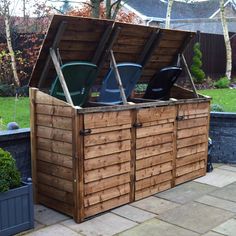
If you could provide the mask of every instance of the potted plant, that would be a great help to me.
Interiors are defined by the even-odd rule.
[[[32,183],[21,182],[20,175],[19,171],[17,170],[15,161],[12,157],[10,153],[0,148],[0,236],[6,236],[11,235],[33,228],[33,206],[32,187]]]

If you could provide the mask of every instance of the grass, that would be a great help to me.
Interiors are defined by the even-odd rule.
[[[218,104],[222,106],[225,112],[236,112],[236,89],[215,89],[213,90],[200,90],[199,93],[205,95],[212,97],[212,99],[211,103],[214,104]]]
[[[22,128],[26,128],[30,126],[30,122],[29,119],[30,115],[29,102],[29,98],[25,97],[20,97],[16,100],[15,98],[11,97],[0,97],[0,130],[5,130],[8,123],[13,121],[17,122],[21,129]]]
[[[18,123],[21,128],[26,128],[30,126],[29,115],[30,117],[29,104],[29,98],[25,97],[21,97],[16,100],[12,97],[0,97],[0,130],[6,129],[6,126],[8,122],[14,121]],[[200,90],[199,93],[213,97],[212,98],[212,104],[218,104],[222,106],[226,112],[236,112],[236,89],[216,89],[214,90]]]

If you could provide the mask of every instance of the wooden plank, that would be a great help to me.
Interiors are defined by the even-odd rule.
[[[207,158],[207,156],[205,152],[201,152],[197,153],[183,157],[184,158],[177,158],[176,161],[176,167],[178,167],[186,165],[191,163],[198,162],[201,160],[203,160]]]
[[[109,154],[121,152],[126,151],[131,149],[131,144],[130,140],[124,140],[126,141],[122,141],[105,144],[101,145],[93,146],[85,148],[84,153],[84,158],[87,159],[102,156],[109,155]]]
[[[131,122],[130,124],[118,125],[106,127],[97,128],[93,128],[91,131],[91,134],[105,133],[108,132],[121,130],[130,129],[131,127]]]
[[[71,168],[62,167],[62,166],[55,165],[51,163],[46,162],[38,160],[37,163],[37,171],[39,171],[39,172],[54,176],[59,177],[63,179],[69,180],[72,181],[73,179],[73,173]]]
[[[38,90],[34,88],[30,88],[29,90],[30,104],[30,126],[31,130],[30,134],[31,146],[31,157],[32,175],[33,190],[33,194],[34,202],[37,203],[38,201],[38,192],[37,169],[37,164],[36,166],[37,160],[37,146],[36,137],[37,133],[36,126],[36,113],[35,106],[36,94]]]
[[[102,179],[113,176],[118,175],[125,173],[130,172],[130,162],[125,162],[127,163],[121,163],[111,166],[106,167],[99,169],[88,171],[84,173],[84,182],[86,183]]]
[[[208,139],[207,138],[207,134],[202,134],[204,135],[200,135],[187,138],[182,139],[178,139],[177,142],[177,147],[178,149],[181,148],[194,145],[202,143],[206,143]]]
[[[201,126],[199,127],[189,128],[181,130],[178,130],[177,135],[177,139],[187,138],[190,137],[194,136],[203,135],[207,133],[207,127],[205,126]]]
[[[168,124],[163,124],[154,126],[146,127],[142,127],[137,129],[137,138],[140,138],[149,136],[160,135],[158,134],[172,133],[174,129],[174,124],[172,123],[166,123]]]
[[[159,175],[153,176],[152,176],[149,178],[142,179],[138,181],[136,181],[136,191],[150,187],[150,186],[154,186],[172,179],[173,175],[172,177],[172,172],[170,171],[168,172],[166,172]]]
[[[142,123],[142,127],[146,127],[158,125],[164,124],[171,123],[175,122],[176,118],[176,117],[174,118],[166,119],[153,121],[149,122]]]
[[[48,139],[38,137],[37,140],[37,147],[42,150],[49,151],[56,153],[64,154],[70,156],[72,156],[72,144],[64,142],[56,141]]]
[[[39,172],[38,171],[37,175],[40,183],[48,185],[58,189],[64,191],[68,192],[73,193],[73,183],[70,181],[53,176],[51,176],[47,174]]]
[[[39,137],[53,140],[65,142],[70,143],[72,143],[72,132],[67,130],[65,130],[54,128],[41,126],[37,126],[37,137]]]
[[[97,169],[102,168],[120,163],[127,162],[131,160],[131,158],[130,151],[126,151],[124,152],[116,153],[109,155],[103,156],[96,158],[84,160],[84,171],[94,170]]]
[[[42,104],[36,104],[36,113],[38,114],[51,115],[67,117],[72,117],[73,111],[74,110],[70,107],[66,106],[58,106]]]
[[[37,159],[43,161],[47,162],[64,167],[71,168],[72,168],[72,157],[70,156],[65,155],[48,151],[38,149],[37,152]]]
[[[208,114],[209,108],[209,103],[207,102],[203,103],[202,101],[201,103],[197,103],[183,104],[179,105],[179,109],[178,114],[179,116],[183,116],[197,114],[204,114],[202,113]]]
[[[195,171],[206,167],[205,165],[205,161],[203,160],[201,160],[201,161],[193,163],[183,166],[177,168],[176,171],[176,177],[177,177],[190,173]]]
[[[100,113],[102,112],[98,113],[85,114],[84,121],[84,123],[85,129],[89,129],[103,127],[113,126],[126,124],[130,124],[131,122],[131,111],[127,110],[127,111],[110,112]]]
[[[206,117],[202,117],[198,118],[185,120],[179,121],[178,122],[178,129],[187,129],[195,127],[206,126],[207,124],[208,119],[207,116]]]
[[[139,191],[136,191],[135,196],[135,200],[137,200],[150,196],[154,194],[171,188],[171,181],[167,181],[163,183],[160,183],[162,184],[152,186],[146,189],[143,189]]]
[[[41,126],[57,128],[62,129],[68,130],[72,130],[72,122],[71,118],[62,117],[58,116],[54,116],[44,115],[38,114],[36,118],[36,124]]]
[[[182,148],[177,150],[177,158],[185,157],[186,156],[201,152],[208,150],[206,149],[208,148],[206,143],[202,143],[200,144],[199,144],[187,147]]]
[[[158,165],[136,171],[136,181],[141,180],[139,179],[143,179],[156,175],[158,175],[165,172],[172,170],[173,166],[172,168],[172,162],[168,162],[166,163],[165,163]]]
[[[175,106],[165,106],[161,107],[151,108],[142,109],[138,110],[137,115],[137,121],[138,123],[142,123],[159,120],[175,118],[176,115]]]
[[[130,185],[131,184],[127,183],[126,184],[118,186],[108,189],[104,190],[100,192],[96,192],[95,194],[87,195],[84,200],[84,206],[87,207],[103,202],[107,201],[107,200],[116,198],[120,196],[128,194],[130,191]]]
[[[46,196],[40,193],[38,199],[39,197],[39,202],[48,207],[56,210],[57,211],[61,212],[70,216],[73,216],[73,206],[70,205],[64,202],[60,201],[57,200]]]
[[[172,133],[168,133],[166,134],[162,134],[154,136],[150,136],[142,138],[136,139],[136,148],[139,149],[145,147],[158,145],[171,142],[173,141],[173,135]]]
[[[173,151],[173,144],[171,143],[166,143],[164,144],[158,145],[149,147],[136,150],[136,158],[137,160],[140,159],[152,156],[158,155],[163,153],[167,153],[168,152]]]
[[[176,178],[175,182],[175,186],[176,185],[189,181],[194,179],[205,175],[206,173],[206,168],[202,168],[204,169],[200,169],[189,173],[185,175],[179,176],[181,177]]]
[[[115,176],[104,179],[101,179],[97,181],[92,182],[85,184],[84,189],[84,194],[86,195],[104,190],[104,189],[108,189],[113,187],[127,183],[131,181],[130,177],[130,173],[126,173],[124,174]]]
[[[101,203],[85,208],[85,217],[93,216],[93,215],[106,211],[115,207],[116,207],[129,203],[129,194],[127,194]]]
[[[36,94],[35,103],[38,104],[52,105],[57,106],[66,106],[70,107],[70,105],[63,101],[53,97],[49,95],[38,90]]]
[[[172,152],[169,152],[155,156],[152,156],[144,159],[140,159],[136,161],[136,170],[139,170],[147,168],[158,165],[159,164],[166,163],[164,162],[169,162],[173,160],[173,154]]]
[[[109,143],[114,142],[125,140],[130,140],[131,138],[131,134],[130,129],[125,129],[127,130],[118,130],[104,133],[92,134],[84,137],[84,143],[85,147],[87,147],[101,144],[105,144]]]
[[[74,203],[73,194],[65,191],[60,190],[51,186],[45,184],[39,183],[38,186],[39,192],[48,197],[60,201],[67,203],[69,205],[75,206],[74,205]]]

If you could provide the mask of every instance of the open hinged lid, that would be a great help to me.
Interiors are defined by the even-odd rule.
[[[164,67],[175,64],[179,54],[181,54],[193,36],[193,32],[160,29],[155,27],[114,22],[110,20],[105,20],[55,15],[52,20],[43,44],[31,77],[30,86],[45,89],[49,89],[56,76],[56,71],[51,59],[50,52],[50,48],[56,49],[55,51],[59,50],[61,59],[63,63],[74,61],[84,61],[93,63],[97,65],[99,70],[98,76],[95,81],[95,85],[101,85],[102,81],[110,66],[110,60],[109,51],[113,50],[115,58],[117,63],[126,62],[140,63],[143,67],[142,76],[138,83],[147,83],[157,71]]]

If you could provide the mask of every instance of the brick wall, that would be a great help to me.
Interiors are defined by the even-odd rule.
[[[236,113],[216,112],[212,112],[211,114],[210,129],[210,137],[212,138],[213,144],[212,154],[213,162],[231,163],[236,164]]]
[[[22,178],[24,179],[28,177],[31,177],[31,164],[30,143],[30,129],[26,128],[28,129],[22,129],[10,131],[0,131],[0,148],[2,148],[7,151],[10,152],[15,159],[17,163],[17,166],[21,173]]]

